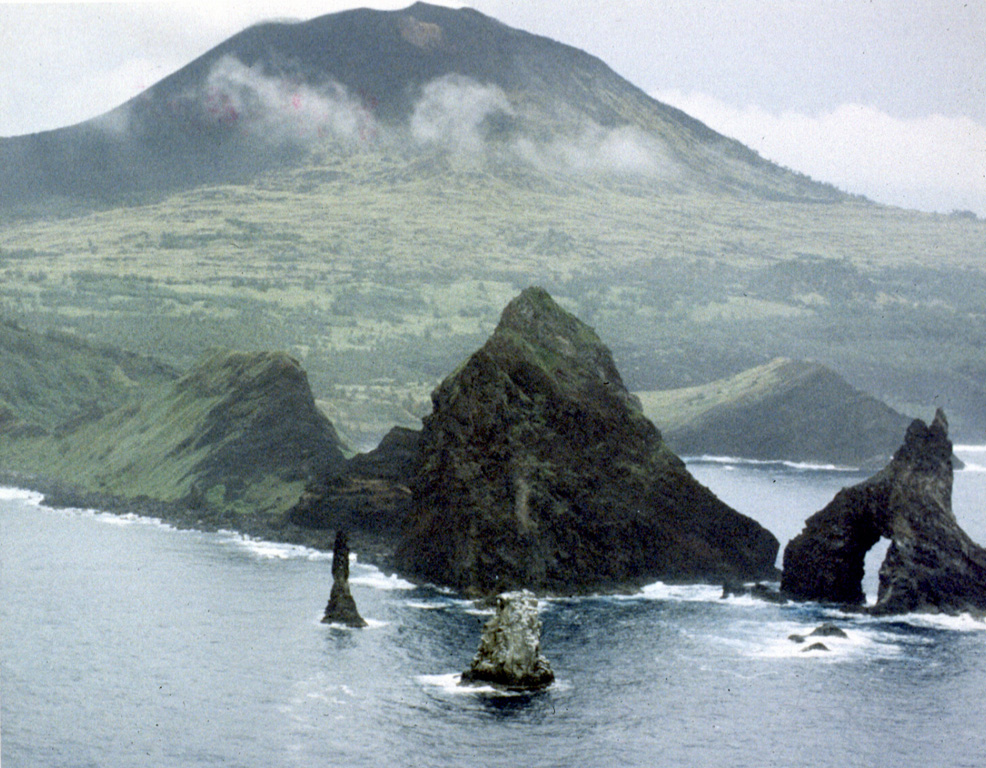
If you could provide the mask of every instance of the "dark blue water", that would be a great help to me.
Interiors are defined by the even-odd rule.
[[[410,585],[357,562],[353,567],[353,592],[370,628],[347,631],[318,623],[331,583],[329,556],[303,548],[249,541],[236,535],[176,531],[152,521],[81,510],[46,510],[31,493],[0,491],[0,619],[2,630],[2,766],[22,766],[516,766],[982,766],[986,747],[986,624],[971,618],[922,617],[882,620],[843,616],[812,606],[771,606],[744,598],[722,601],[717,587],[652,585],[634,596],[542,601],[543,646],[559,682],[541,695],[510,696],[457,688],[455,677],[472,659],[484,614],[453,595]],[[773,465],[696,463],[692,472],[734,506],[760,520],[785,542],[811,513],[858,475]],[[980,542],[986,541],[986,472],[959,472],[954,499],[959,522]],[[806,654],[786,637],[834,619],[850,638],[826,640],[832,652]]]

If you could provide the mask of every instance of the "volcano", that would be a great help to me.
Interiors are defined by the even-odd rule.
[[[551,171],[562,169],[632,175],[681,190],[749,195],[765,199],[836,201],[846,197],[837,190],[767,162],[750,149],[715,132],[679,110],[654,100],[594,57],[575,48],[507,26],[476,11],[417,3],[402,11],[351,10],[296,23],[263,23],[242,31],[111,112],[79,124],[47,132],[0,139],[0,208],[46,205],[53,201],[121,203],[152,193],[250,178],[267,169],[303,162],[315,151],[454,152]]]

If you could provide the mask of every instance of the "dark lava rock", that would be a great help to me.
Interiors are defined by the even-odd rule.
[[[795,643],[799,644],[804,643],[806,639],[805,636],[798,634],[792,634],[788,636],[788,639]]]
[[[947,435],[947,420],[940,409],[930,427],[920,420],[913,421],[892,461],[881,471],[861,484],[841,490],[830,504],[807,520],[803,531],[787,544],[783,560],[782,592],[795,599],[833,602],[859,606],[865,601],[861,586],[865,554],[882,536],[892,541],[880,570],[877,603],[869,611],[882,615],[919,611],[986,611],[986,551],[971,541],[958,524],[951,509],[952,471],[952,445]]]
[[[333,552],[332,567],[333,585],[330,593],[330,597],[321,623],[334,623],[356,628],[368,626],[366,622],[360,615],[349,587],[349,550],[347,538],[345,531],[339,531],[336,536]]]
[[[833,624],[829,623],[825,623],[811,632],[809,636],[830,637],[847,638],[848,636],[844,630]]]
[[[779,604],[784,604],[789,602],[786,597],[765,584],[757,583],[751,586],[733,582],[726,582],[723,586],[722,600],[732,596],[740,597],[743,596],[750,596],[768,602]]]
[[[407,485],[411,481],[420,461],[421,449],[421,431],[400,427],[393,427],[384,437],[376,448],[367,453],[356,454],[349,462],[349,472],[362,477],[386,480]]]
[[[554,674],[547,660],[540,653],[541,622],[538,615],[537,599],[529,591],[500,594],[496,601],[496,613],[484,626],[479,647],[469,669],[462,674],[461,683],[487,682],[514,690],[537,690],[550,685],[554,679]]]
[[[397,566],[406,573],[477,594],[492,594],[518,588],[574,593],[655,579],[722,581],[775,577],[776,539],[757,523],[729,508],[690,476],[681,460],[670,451],[623,384],[610,353],[591,329],[559,307],[543,289],[529,288],[507,306],[492,337],[433,392],[433,413],[423,421],[420,469],[414,481],[412,507],[396,556]]]
[[[802,649],[803,653],[815,651],[821,651],[828,652],[830,649],[824,644],[820,642],[816,642]]]
[[[350,532],[354,544],[362,556],[380,565],[388,567],[410,506],[411,498],[410,484],[420,457],[420,432],[397,427],[390,431],[373,451],[355,456],[340,470],[318,477],[307,485],[303,494],[287,515],[288,521],[305,529],[322,530],[344,529]]]

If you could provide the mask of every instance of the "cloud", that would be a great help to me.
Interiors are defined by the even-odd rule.
[[[719,132],[736,139],[759,152],[765,158],[846,190],[886,204],[932,211],[948,212],[954,209],[970,209],[986,217],[986,126],[969,118],[933,115],[916,118],[898,118],[869,106],[849,103],[816,115],[789,112],[773,113],[756,106],[736,107],[704,94],[668,91],[652,94],[659,100],[675,106]]]
[[[522,130],[526,118],[517,112],[504,92],[497,86],[485,85],[462,75],[447,75],[428,82],[414,108],[410,123],[411,137],[418,144],[442,148],[457,155],[480,159],[492,152],[543,170],[559,172],[584,172],[610,174],[651,176],[667,172],[670,165],[659,141],[633,126],[605,128],[586,118],[571,117],[577,128],[573,135],[548,139],[534,138]]]
[[[414,107],[410,122],[411,135],[417,143],[440,146],[457,153],[475,154],[485,149],[486,133],[484,126],[489,120],[499,115],[509,118],[513,116],[513,110],[504,92],[496,86],[485,86],[469,78],[454,74],[438,78],[426,84],[419,99]]]
[[[554,138],[548,141],[527,139],[519,139],[515,145],[516,154],[531,164],[545,170],[643,176],[654,176],[667,174],[671,166],[661,145],[657,140],[634,126],[625,126],[609,129],[604,128],[589,120],[584,120],[575,136]]]
[[[409,142],[412,147],[437,149],[472,163],[506,159],[550,172],[631,175],[648,177],[667,176],[673,166],[658,139],[633,126],[606,128],[561,106],[570,135],[535,138],[524,124],[539,124],[540,117],[518,113],[503,90],[457,74],[442,76],[425,84],[404,128],[378,123],[370,106],[331,79],[317,85],[269,73],[260,65],[249,67],[233,56],[225,56],[213,65],[203,83],[192,93],[184,94],[168,106],[173,112],[275,144],[314,145],[326,139],[357,145]],[[124,131],[128,115],[121,111],[101,120],[105,130]]]
[[[215,124],[230,126],[275,143],[304,143],[326,138],[355,142],[371,140],[377,134],[378,127],[370,109],[338,83],[328,81],[316,86],[282,77],[269,75],[260,67],[249,67],[233,57],[226,56],[213,66],[197,97],[199,109],[206,120]]]

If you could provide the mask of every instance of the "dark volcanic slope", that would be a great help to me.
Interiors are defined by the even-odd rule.
[[[508,305],[492,337],[433,393],[434,412],[423,423],[420,469],[413,485],[413,505],[397,555],[399,568],[432,581],[485,595],[517,587],[570,593],[655,579],[754,579],[772,576],[778,543],[768,531],[725,505],[688,473],[683,463],[663,445],[659,432],[644,416],[624,386],[609,351],[590,328],[559,307],[544,290],[530,288]]]
[[[61,199],[125,200],[130,194],[240,178],[269,166],[301,160],[313,144],[330,140],[351,147],[379,143],[396,128],[406,128],[425,97],[462,111],[467,97],[426,90],[429,84],[445,82],[495,107],[475,126],[486,141],[571,139],[630,126],[657,147],[662,161],[674,167],[675,183],[747,191],[766,197],[831,200],[842,197],[839,192],[768,163],[746,147],[715,132],[679,111],[656,101],[617,75],[601,61],[577,49],[509,27],[470,9],[456,10],[419,3],[403,11],[353,10],[298,23],[267,23],[244,30],[109,114],[72,127],[33,135],[0,139],[0,208]]]

